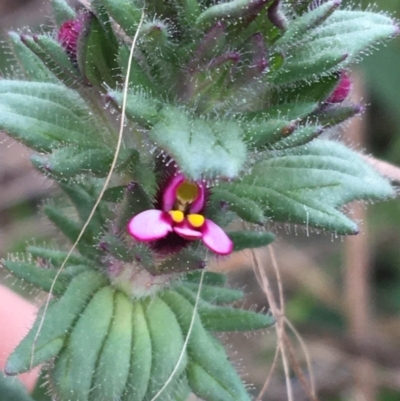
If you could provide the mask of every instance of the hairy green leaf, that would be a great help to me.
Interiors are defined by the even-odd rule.
[[[308,30],[301,30],[302,35],[296,36],[296,40],[286,40],[284,35],[281,40],[277,41],[276,50],[288,54],[282,67],[270,77],[275,84],[287,84],[306,79],[315,80],[320,76],[336,70],[342,69],[350,63],[364,50],[374,44],[395,35],[398,28],[392,19],[385,15],[367,11],[336,10],[323,24]],[[302,15],[298,20],[308,19],[311,13]],[[335,2],[329,2],[325,5],[317,8],[317,10],[329,5]],[[286,34],[292,37],[294,33],[289,30]]]
[[[15,56],[24,75],[29,79],[33,81],[43,82],[58,83],[58,80],[53,72],[45,66],[45,64],[41,60],[31,49],[26,46],[26,41],[31,41],[34,47],[33,39],[24,34],[20,35],[14,32],[10,32],[9,35]]]
[[[242,134],[241,128],[233,122],[225,121],[209,121],[191,117],[181,109],[166,107],[160,112],[160,120],[149,133],[151,139],[162,149],[174,158],[187,176],[193,179],[199,179],[203,177],[225,177],[232,178],[237,176],[245,162],[246,154],[246,148],[241,138]]]
[[[263,209],[264,215],[272,220],[302,224],[306,226],[313,226],[333,231],[339,234],[355,234],[358,230],[356,224],[337,209],[354,200],[361,199],[369,200],[380,199],[393,195],[393,191],[389,183],[381,177],[370,167],[353,151],[338,143],[325,140],[315,140],[309,144],[283,151],[273,151],[268,153],[266,159],[255,165],[251,172],[240,181],[232,184],[221,184],[217,190],[221,189],[232,193],[240,198],[249,198]]]
[[[0,129],[4,130],[11,136],[22,141],[28,146],[39,151],[49,151],[64,144],[72,144],[79,148],[98,148],[102,146],[101,135],[102,131],[94,120],[90,118],[91,112],[83,100],[76,92],[61,85],[49,83],[0,80]]]

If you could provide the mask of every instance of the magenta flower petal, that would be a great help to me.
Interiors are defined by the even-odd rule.
[[[165,189],[163,193],[162,201],[163,205],[162,206],[164,211],[170,211],[173,207],[174,204],[176,200],[176,196],[177,190],[179,186],[185,179],[185,177],[181,174],[179,174],[174,177],[171,180]]]
[[[220,255],[226,255],[230,254],[233,250],[233,243],[224,230],[212,221],[208,219],[206,219],[202,229],[203,237],[202,235],[202,240],[207,247],[214,252]]]
[[[205,198],[206,187],[204,182],[202,182],[197,184],[198,188],[198,193],[197,197],[192,203],[190,207],[190,213],[198,213],[204,208]]]
[[[151,241],[159,239],[165,237],[168,233],[172,231],[172,220],[168,213],[158,210],[154,209],[150,209],[140,213],[132,218],[128,224],[128,231],[132,237],[139,241]]]
[[[191,227],[188,223],[184,221],[180,224],[173,227],[173,230],[180,236],[185,239],[189,240],[193,240],[200,239],[203,235],[201,231],[196,230],[192,228]]]

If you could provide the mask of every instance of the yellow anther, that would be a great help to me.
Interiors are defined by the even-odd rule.
[[[189,222],[194,228],[198,228],[202,227],[205,221],[205,217],[199,214],[189,214],[187,217],[187,218]]]
[[[172,218],[175,223],[181,223],[184,219],[184,213],[182,211],[178,210],[172,210],[168,212],[170,214]]]
[[[185,181],[178,187],[176,195],[179,201],[185,204],[193,202],[197,197],[198,195],[198,185],[195,183],[189,181]]]

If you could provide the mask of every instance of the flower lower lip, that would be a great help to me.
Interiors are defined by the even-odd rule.
[[[192,240],[201,239],[202,235],[200,231],[192,229],[186,224],[182,225],[180,225],[174,226],[173,230],[179,235],[184,238],[190,240]]]

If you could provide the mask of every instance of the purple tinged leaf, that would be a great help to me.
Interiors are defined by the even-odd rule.
[[[268,12],[267,10],[268,17],[273,24],[277,27],[282,30],[286,30],[288,25],[288,22],[285,16],[281,10],[280,7],[281,0],[274,0],[272,4],[268,7]]]

